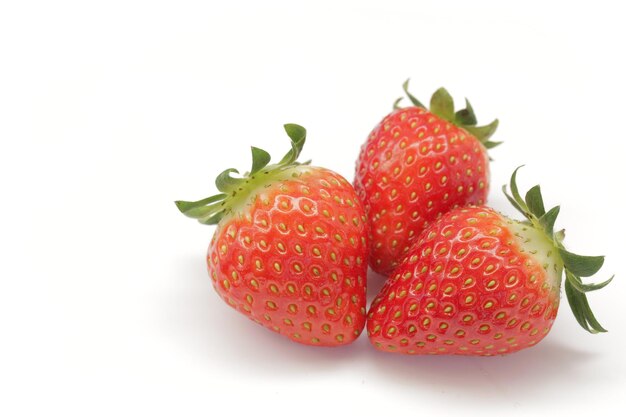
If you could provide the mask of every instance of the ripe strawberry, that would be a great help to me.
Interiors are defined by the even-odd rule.
[[[433,94],[430,105],[430,111],[409,93],[407,80],[402,86],[414,106],[396,109],[388,115],[375,127],[362,147],[356,166],[354,185],[363,204],[370,223],[370,265],[377,272],[388,275],[408,251],[411,244],[426,226],[451,209],[469,204],[483,204],[487,198],[489,183],[489,170],[487,150],[499,144],[488,140],[499,125],[497,119],[487,126],[477,127],[474,113],[470,103],[466,99],[466,108],[455,113],[453,100],[446,90],[441,88]]]
[[[368,316],[368,334],[372,343],[380,350],[410,354],[434,354],[489,355],[510,353],[536,344],[548,333],[557,314],[562,273],[565,272],[565,291],[574,315],[582,327],[593,333],[606,331],[597,321],[590,309],[585,293],[605,287],[613,278],[599,284],[583,284],[581,278],[595,274],[602,266],[604,258],[581,256],[567,251],[563,246],[564,231],[554,232],[553,227],[560,207],[545,211],[539,186],[533,187],[522,200],[516,185],[516,170],[512,177],[510,186],[513,196],[506,195],[513,205],[526,216],[527,220],[522,222],[510,219],[485,206],[460,208],[451,211],[426,229],[372,303]]]
[[[256,322],[301,343],[315,345],[332,346],[350,343],[358,337],[365,323],[367,253],[366,224],[363,209],[350,183],[333,171],[296,162],[305,141],[306,130],[300,126],[289,124],[284,127],[292,142],[292,148],[278,164],[268,165],[270,158],[268,152],[252,147],[253,162],[251,170],[241,178],[230,177],[236,169],[227,169],[217,177],[216,185],[221,194],[195,202],[176,201],[180,211],[204,224],[218,224],[207,253],[208,271],[215,289],[224,301]]]

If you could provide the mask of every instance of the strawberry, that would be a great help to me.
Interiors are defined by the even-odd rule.
[[[292,148],[277,164],[269,165],[270,155],[261,149],[252,147],[253,164],[250,171],[239,178],[231,177],[237,170],[228,168],[217,177],[216,184],[220,194],[195,202],[176,201],[180,211],[204,224],[218,224],[207,253],[208,272],[215,290],[226,303],[256,322],[297,342],[310,345],[331,346],[347,344],[359,337],[365,323],[367,255],[366,224],[363,209],[350,183],[334,171],[296,162],[305,142],[306,130],[300,126],[288,123],[284,128],[291,139]]]
[[[516,183],[516,170],[512,176],[510,185],[512,196],[507,195],[512,204],[527,217],[523,222],[510,219],[485,206],[476,206],[452,210],[427,227],[374,300],[368,313],[368,333],[370,340],[379,350],[411,354],[433,354],[490,355],[511,353],[537,344],[550,330],[558,311],[560,289],[563,272],[565,276],[565,292],[574,315],[583,328],[593,333],[606,331],[598,322],[591,311],[585,293],[602,288],[613,279],[597,284],[584,284],[580,278],[590,276],[599,270],[605,259],[601,256],[580,256],[567,251],[563,245],[564,231],[553,232],[554,224],[559,211],[558,206],[546,212],[539,186],[532,187],[522,200]]]
[[[489,185],[489,158],[486,151],[500,143],[488,140],[499,125],[497,119],[487,126],[477,127],[473,108],[466,99],[466,109],[455,112],[452,97],[442,87],[433,94],[429,110],[408,92],[408,79],[403,86],[413,106],[405,108],[397,108],[383,119],[373,130],[362,147],[356,166],[354,185],[360,199],[363,203],[370,223],[370,266],[379,273],[387,276],[408,251],[411,244],[426,226],[451,209],[469,204],[482,204],[486,201]]]

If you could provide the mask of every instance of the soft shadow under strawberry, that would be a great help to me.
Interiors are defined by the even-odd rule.
[[[552,338],[548,338],[544,343],[535,347],[509,355],[496,357],[436,356],[427,355],[411,356],[374,352],[367,358],[375,368],[375,378],[383,380],[389,384],[421,391],[450,394],[469,403],[484,404],[488,401],[509,404],[522,398],[549,396],[552,388],[563,381],[586,381],[593,384],[593,375],[588,375],[592,368],[590,364],[601,356],[588,351],[580,350],[559,343]]]

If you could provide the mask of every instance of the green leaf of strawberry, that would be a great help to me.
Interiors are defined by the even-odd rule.
[[[466,99],[466,108],[458,111],[455,114],[455,124],[458,125],[473,126],[477,124],[477,120],[473,109],[468,99]]]
[[[604,263],[604,256],[584,256],[575,254],[568,251],[563,248],[559,248],[559,252],[568,270],[574,274],[581,277],[588,277],[597,273]]]
[[[292,149],[285,155],[279,164],[288,165],[294,163],[298,157],[304,145],[306,137],[306,130],[301,126],[294,124],[285,124],[284,128],[291,140]]]
[[[251,147],[252,153],[252,166],[250,171],[250,175],[254,175],[266,166],[270,162],[271,158],[270,154],[264,150],[253,146]]]
[[[403,84],[402,86],[405,93],[413,105],[420,108],[426,108],[423,104],[408,91],[409,79],[407,79]],[[399,98],[396,102],[396,105],[399,101]]]
[[[540,217],[545,214],[545,210],[543,200],[539,184],[529,189],[525,197],[525,201],[527,206],[531,212],[536,213]]]
[[[441,87],[434,93],[431,99],[430,104],[430,112],[446,120],[451,121],[458,121],[455,117],[454,106],[453,99],[445,88]]]

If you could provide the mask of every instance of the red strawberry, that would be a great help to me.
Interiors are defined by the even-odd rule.
[[[510,185],[513,197],[507,196],[514,206],[528,218],[523,222],[512,220],[485,206],[454,209],[426,229],[375,299],[368,314],[368,334],[372,343],[380,350],[411,354],[436,354],[489,355],[510,353],[537,344],[549,331],[558,312],[561,280],[565,272],[565,291],[573,313],[582,327],[593,333],[606,331],[597,321],[590,309],[585,293],[604,287],[612,278],[599,284],[583,284],[581,277],[591,276],[601,268],[604,258],[581,256],[567,251],[563,246],[564,231],[552,232],[560,207],[545,211],[539,186],[532,187],[524,201],[519,194],[513,173]]]
[[[354,185],[366,211],[370,224],[370,265],[376,272],[388,275],[407,252],[411,244],[426,226],[451,209],[469,204],[483,204],[487,198],[489,183],[489,170],[487,149],[499,144],[488,140],[498,126],[497,120],[486,126],[477,127],[475,114],[470,104],[466,99],[466,108],[455,113],[452,99],[446,90],[442,88],[436,91],[432,97],[429,111],[409,93],[407,80],[403,87],[414,107],[398,108],[388,115],[375,127],[362,147],[357,163]]]
[[[195,202],[175,202],[183,213],[205,224],[217,224],[207,255],[208,270],[215,289],[224,301],[256,322],[300,343],[327,346],[346,344],[356,339],[364,327],[365,319],[367,254],[366,225],[363,209],[351,184],[334,171],[295,162],[305,142],[306,130],[300,126],[289,124],[284,127],[292,141],[292,148],[278,164],[268,165],[270,158],[268,152],[252,147],[253,161],[251,171],[239,179],[230,176],[234,169],[228,169],[217,177],[216,184],[221,194]]]

